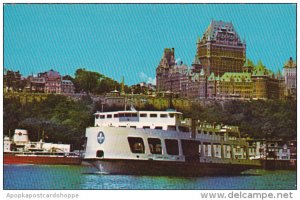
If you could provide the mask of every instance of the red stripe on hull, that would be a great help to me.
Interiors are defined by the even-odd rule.
[[[65,157],[39,156],[28,156],[8,155],[4,155],[4,164],[35,164],[54,165],[80,165],[81,163],[81,158],[79,157]]]

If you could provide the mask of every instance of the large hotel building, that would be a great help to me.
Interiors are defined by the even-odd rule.
[[[244,64],[246,60],[246,46],[245,42],[246,41],[242,42],[238,34],[235,30],[232,23],[229,23],[221,21],[215,21],[213,20],[210,24],[207,29],[203,34],[202,39],[198,38],[197,47],[197,55],[203,67],[206,74],[210,74],[212,71],[216,75],[222,75],[227,72],[241,72]]]
[[[197,99],[215,98],[222,99],[282,99],[288,94],[295,91],[296,83],[295,75],[296,69],[296,63],[291,59],[284,65],[284,77],[280,71],[274,73],[265,67],[261,61],[256,64],[252,63],[248,58],[246,61],[246,45],[245,41],[242,42],[238,34],[235,30],[231,22],[215,21],[213,20],[203,34],[202,39],[198,38],[197,45],[197,51],[191,67],[182,63],[176,63],[174,48],[165,48],[162,58],[156,69],[156,81],[157,91],[162,93],[171,92],[177,94],[182,97]]]

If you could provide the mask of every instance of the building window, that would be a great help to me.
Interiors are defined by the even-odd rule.
[[[162,154],[161,140],[157,138],[148,138],[148,142],[150,150],[151,153],[154,154]]]
[[[179,153],[178,141],[176,140],[170,139],[166,139],[165,141],[167,154],[172,155],[178,155]]]
[[[128,137],[128,140],[130,148],[132,153],[145,153],[145,149],[143,139],[139,137]]]

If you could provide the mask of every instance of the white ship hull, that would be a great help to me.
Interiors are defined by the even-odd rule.
[[[237,175],[248,169],[261,167],[260,162],[256,160],[242,159],[236,159],[234,155],[229,155],[225,152],[227,147],[239,146],[246,145],[246,143],[235,141],[225,141],[218,137],[214,137],[202,134],[197,134],[195,138],[191,138],[191,133],[187,133],[174,131],[118,127],[92,127],[87,129],[86,133],[87,141],[86,150],[84,160],[99,169],[101,173],[113,174],[150,175],[181,176],[206,176],[229,175]],[[140,138],[143,144],[143,152],[132,152],[132,148],[130,145],[130,138]],[[161,140],[161,152],[158,154],[151,152],[151,145],[148,138]],[[175,155],[169,152],[167,147],[166,140],[176,140],[178,143],[178,151]],[[206,145],[211,144],[210,150]]]
[[[243,164],[233,164],[211,163],[195,163],[179,162],[161,161],[147,160],[149,161],[141,160],[136,160],[114,159],[103,159],[99,160],[90,160],[89,162],[94,166],[99,169],[99,172],[106,174],[131,175],[144,175],[167,176],[222,176],[239,175],[243,171],[250,169],[256,168],[260,165],[255,166],[250,164],[251,165]]]

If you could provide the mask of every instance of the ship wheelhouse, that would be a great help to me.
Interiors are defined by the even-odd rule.
[[[176,131],[180,129],[180,126],[179,126],[182,113],[175,111],[120,111],[118,112],[97,112],[94,114],[95,118],[95,127],[120,127],[135,128],[152,129],[167,130]]]

